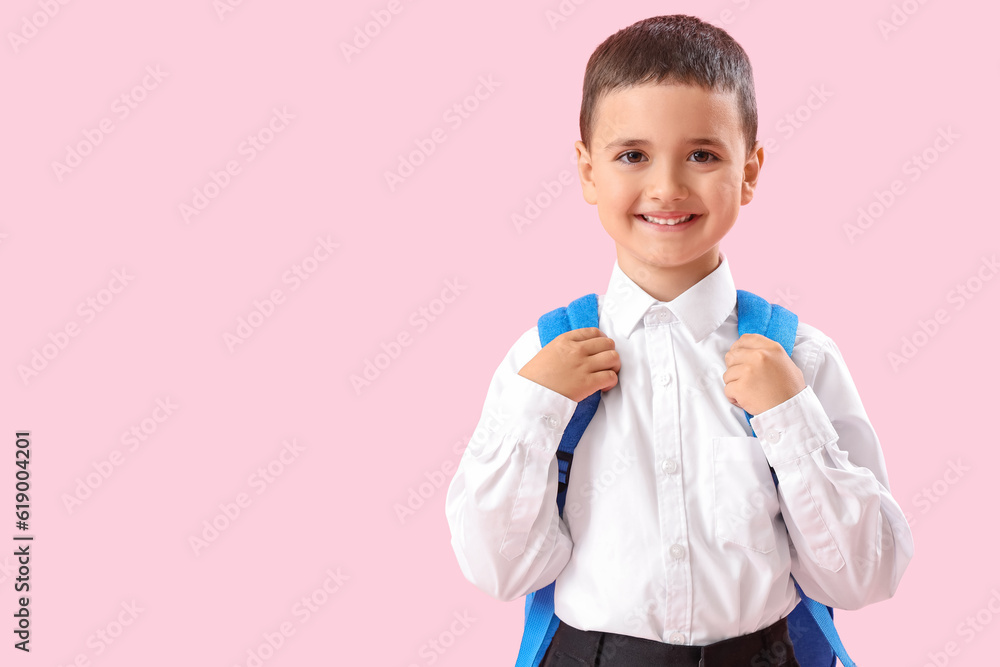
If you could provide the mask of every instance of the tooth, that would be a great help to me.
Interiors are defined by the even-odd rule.
[[[671,226],[684,222],[690,219],[694,214],[690,214],[681,218],[676,219],[672,222],[657,222],[658,220],[662,220],[661,218],[651,219],[651,217],[647,215],[643,214],[643,216],[647,221],[662,225],[665,224]]]

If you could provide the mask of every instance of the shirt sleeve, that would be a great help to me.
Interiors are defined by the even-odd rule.
[[[514,344],[495,373],[489,387],[481,418],[449,485],[445,505],[452,545],[464,577],[495,599],[513,600],[552,583],[568,562],[572,549],[572,539],[557,509],[558,461],[555,454],[565,429],[575,411],[577,402],[518,374],[519,370],[542,349],[535,326]]]
[[[912,534],[903,512],[891,494],[881,447],[842,355],[832,339],[825,336],[817,342],[813,380],[796,396],[751,418],[751,424],[778,479],[779,505],[790,537],[791,572],[805,594],[822,603],[839,609],[856,609],[892,597],[913,554]]]

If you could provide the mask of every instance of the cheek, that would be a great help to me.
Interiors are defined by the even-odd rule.
[[[599,187],[602,201],[607,208],[615,207],[616,208],[626,207],[630,205],[630,200],[634,198],[634,194],[627,186],[627,184],[618,179],[606,179]]]
[[[742,173],[727,173],[720,176],[719,180],[715,183],[714,190],[715,194],[721,202],[726,202],[733,200],[739,201],[742,193]]]

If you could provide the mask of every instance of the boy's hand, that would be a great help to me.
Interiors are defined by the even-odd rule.
[[[595,327],[568,331],[554,338],[537,353],[517,374],[579,402],[599,389],[607,390],[617,385],[617,374],[620,369],[620,358],[614,347],[614,341]]]
[[[793,397],[806,387],[803,374],[779,343],[759,334],[743,334],[731,347],[725,356],[727,368],[723,375],[726,395],[732,403],[754,416],[776,406]]]

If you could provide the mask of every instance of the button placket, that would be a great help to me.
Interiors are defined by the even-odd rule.
[[[673,322],[679,322],[668,310],[647,314],[646,347],[651,372],[649,378],[654,406],[651,438],[654,456],[658,467],[656,484],[659,512],[664,584],[663,614],[660,620],[665,633],[675,632],[690,623],[691,610],[686,606],[690,596],[691,580],[687,544],[687,516],[685,510],[683,480],[678,476],[666,478],[678,472],[681,451],[676,363],[673,354]]]

